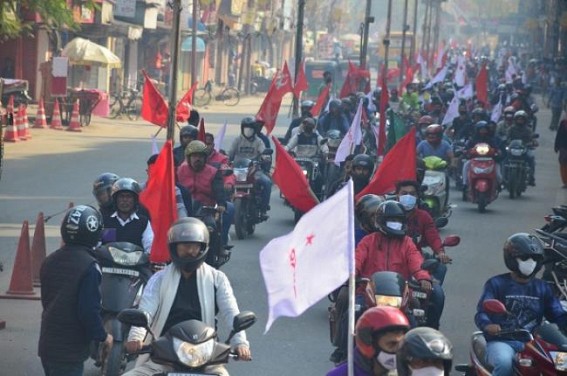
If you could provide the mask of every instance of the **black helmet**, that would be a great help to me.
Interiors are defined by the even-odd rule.
[[[309,111],[314,107],[315,103],[313,101],[309,100],[303,100],[301,103],[300,108],[302,113],[303,112]]]
[[[518,119],[524,119],[523,125],[524,124],[526,124],[528,119],[528,114],[523,110],[519,110],[514,113],[514,119],[515,123]]]
[[[450,341],[440,331],[426,327],[418,327],[407,332],[401,346],[397,352],[397,372],[399,376],[407,376],[411,375],[411,371],[409,367],[409,362],[413,359],[443,360],[445,376],[449,375],[451,370],[453,357],[453,347]]]
[[[401,237],[405,236],[406,232],[406,216],[403,207],[398,201],[388,200],[380,204],[376,210],[375,219],[376,228],[381,232],[386,235]],[[392,222],[400,223],[402,226],[397,226],[387,225]]]
[[[179,268],[187,272],[192,272],[199,268],[205,261],[209,247],[209,232],[205,224],[199,219],[190,217],[186,217],[176,221],[168,231],[168,245],[171,258],[173,263]],[[178,256],[176,247],[177,243],[183,243],[186,242],[195,242],[201,244],[201,250],[198,256],[194,258],[182,258]]]
[[[505,265],[511,271],[519,273],[524,277],[529,278],[533,277],[541,268],[543,264],[544,254],[544,250],[542,242],[537,237],[527,233],[516,233],[508,238],[505,243],[503,249]],[[533,259],[537,263],[533,272],[528,275],[524,275],[519,269],[518,259]]]
[[[472,117],[477,117],[482,120],[483,119],[485,119],[485,115],[486,115],[485,111],[481,108],[478,108],[478,107],[472,110],[471,114]]]
[[[83,245],[92,248],[100,241],[103,227],[103,218],[99,211],[93,207],[88,205],[79,205],[69,209],[63,219],[60,230],[63,241],[66,245],[75,244]]]
[[[185,136],[187,136],[193,139],[193,140],[197,139],[198,135],[198,128],[192,125],[187,125],[180,128],[180,140]]]
[[[255,118],[251,116],[247,116],[241,120],[241,128],[248,127],[256,129],[256,120]]]
[[[329,109],[330,111],[335,109],[336,110],[340,110],[341,108],[341,104],[342,104],[341,100],[335,99],[334,99],[329,102]]]
[[[354,157],[354,158],[352,162],[352,166],[353,170],[356,167],[361,167],[368,168],[371,174],[374,168],[374,162],[373,158],[368,155],[364,154],[359,154]]]
[[[375,221],[375,217],[376,211],[378,207],[381,203],[385,201],[383,197],[376,195],[372,194],[368,194],[361,197],[356,204],[355,211],[355,215],[361,226],[364,230],[368,232],[372,232],[376,231]]]
[[[115,204],[118,192],[130,192],[134,194],[137,202],[140,191],[141,193],[141,188],[137,181],[131,178],[120,178],[113,184],[111,192],[112,199]]]
[[[97,177],[93,183],[93,187],[92,194],[97,200],[101,206],[105,206],[110,205],[111,201],[105,205],[99,201],[98,195],[103,191],[106,191],[110,198],[112,185],[119,179],[119,176],[113,173],[106,172],[102,174]]]

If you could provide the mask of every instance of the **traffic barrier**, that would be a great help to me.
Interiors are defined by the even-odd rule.
[[[55,100],[53,113],[51,121],[50,129],[62,130],[63,129],[59,106],[59,102],[57,98]]]
[[[79,102],[78,100],[73,104],[73,108],[70,122],[67,131],[82,132],[82,131],[79,118]]]
[[[38,108],[35,121],[33,128],[40,129],[46,129],[47,127],[47,123],[46,119],[44,103],[43,98],[41,98],[39,102]]]
[[[41,298],[35,292],[33,287],[32,278],[31,257],[29,235],[29,224],[27,220],[23,222],[23,223],[20,237],[9,288],[5,295],[0,295],[0,299],[13,299],[34,300],[38,300]]]
[[[43,212],[39,212],[37,218],[33,236],[31,249],[32,263],[32,280],[35,287],[40,287],[40,269],[43,262],[46,256],[45,220]]]
[[[18,131],[18,135],[19,139],[24,141],[27,140],[26,134],[25,133],[25,129],[23,119],[23,109],[22,105],[20,105],[17,110],[15,114],[15,121],[16,127]]]
[[[17,126],[16,125],[14,121],[15,117],[13,112],[7,112],[7,124],[6,128],[4,132],[4,141],[9,142],[15,142],[19,141],[18,132]]]
[[[26,138],[28,140],[32,138],[32,136],[29,130],[29,122],[27,114],[27,107],[23,105],[20,105],[21,109],[23,109],[22,122],[23,122],[24,134]]]
[[[7,113],[14,113],[14,97],[12,94],[9,98],[9,99],[6,110]]]

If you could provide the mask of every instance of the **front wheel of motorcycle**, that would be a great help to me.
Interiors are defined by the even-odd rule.
[[[114,342],[112,347],[107,355],[106,360],[103,360],[103,364],[101,368],[101,375],[110,376],[118,376],[122,374],[125,369],[125,361],[122,342]]]
[[[478,206],[478,210],[480,213],[484,213],[486,209],[486,207],[488,203],[488,193],[486,192],[478,192],[477,195],[478,199],[477,200]]]
[[[247,224],[246,217],[247,217],[246,213],[247,209],[246,206],[246,202],[240,198],[234,200],[235,215],[234,220],[235,231],[238,239],[241,240],[245,238],[247,234]]]

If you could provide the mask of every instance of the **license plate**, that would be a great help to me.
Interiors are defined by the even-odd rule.
[[[139,272],[135,270],[123,269],[119,268],[103,267],[102,270],[103,273],[116,274],[125,275],[134,277],[138,277],[140,273]]]
[[[253,184],[238,184],[238,182],[235,186],[235,187],[237,190],[242,189],[248,189],[253,187]]]

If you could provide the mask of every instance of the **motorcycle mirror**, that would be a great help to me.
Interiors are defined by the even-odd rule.
[[[436,219],[435,220],[435,224],[437,228],[441,228],[445,227],[448,223],[448,219],[445,217],[440,217]]]
[[[507,312],[506,308],[503,303],[498,300],[494,299],[486,299],[482,304],[483,309],[487,312],[493,314],[499,314],[497,315],[507,314]]]
[[[433,272],[438,266],[439,265],[439,261],[436,259],[432,258],[424,261],[421,266],[421,269],[429,272]]]
[[[460,237],[457,235],[447,235],[443,241],[443,246],[453,247],[459,245],[460,243]]]
[[[234,317],[233,324],[233,331],[235,332],[239,332],[245,330],[250,327],[255,323],[257,319],[255,315],[252,311],[243,311]]]
[[[261,153],[264,155],[273,155],[273,149],[269,148],[267,148]]]
[[[125,309],[120,312],[117,317],[120,322],[127,324],[131,326],[147,328],[149,325],[149,318],[147,313],[141,310],[137,309]]]

